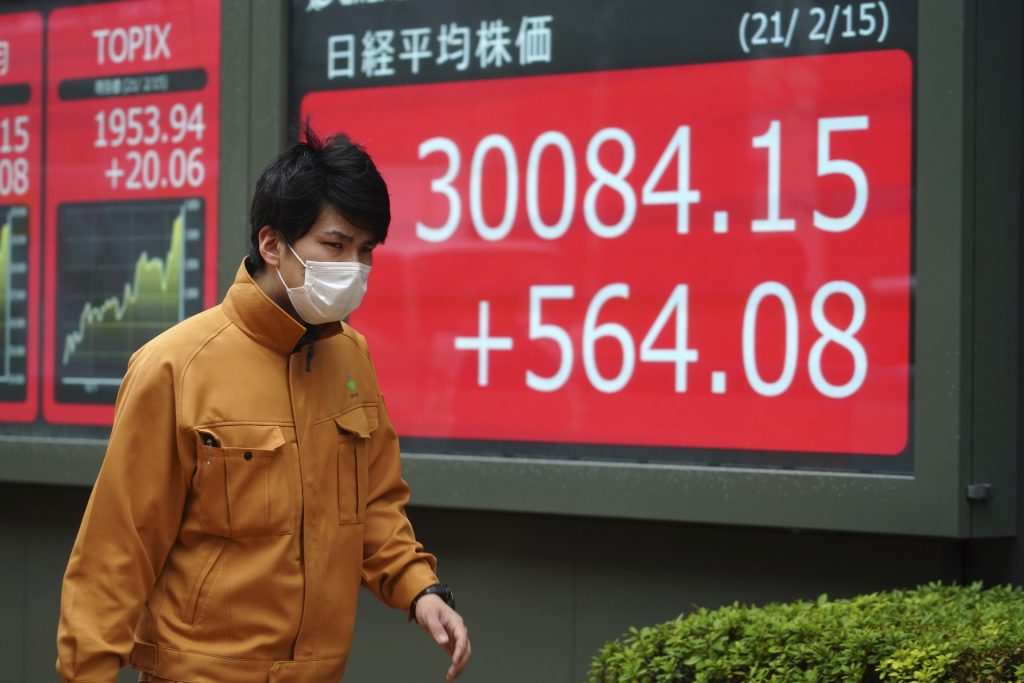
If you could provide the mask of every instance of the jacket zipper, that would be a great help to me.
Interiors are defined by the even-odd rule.
[[[311,365],[314,352],[314,346],[312,341],[307,344],[307,351],[305,369],[307,373],[311,372]]]

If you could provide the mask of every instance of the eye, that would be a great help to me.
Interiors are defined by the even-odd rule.
[[[363,253],[372,253],[376,247],[376,243],[371,245],[367,245],[362,248]]]

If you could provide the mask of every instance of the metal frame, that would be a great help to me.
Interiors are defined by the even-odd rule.
[[[916,197],[929,200],[916,205],[913,439],[914,476],[810,472],[410,453],[402,454],[416,506],[948,537],[1006,536],[1017,532],[1018,361],[1019,220],[1007,221],[1006,215],[1020,216],[1020,36],[1020,8],[1013,3],[983,3],[976,0],[932,0],[921,2],[916,109]],[[286,2],[279,0],[223,0],[219,279],[222,292],[230,283],[245,245],[248,196],[262,165],[281,149],[286,129]],[[89,485],[102,459],[102,441],[0,438],[0,480]],[[994,485],[991,501],[968,502],[964,488],[975,481]]]

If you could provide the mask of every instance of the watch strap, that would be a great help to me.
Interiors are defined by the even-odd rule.
[[[415,610],[419,599],[427,595],[438,595],[450,608],[455,609],[455,601],[453,593],[451,589],[447,584],[439,583],[427,587],[418,594],[411,602],[409,613],[409,619],[416,622]]]

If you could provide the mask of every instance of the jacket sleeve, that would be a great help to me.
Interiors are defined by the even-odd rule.
[[[179,435],[177,429],[174,376],[169,364],[152,357],[144,349],[133,356],[117,397],[113,427],[104,460],[92,491],[63,580],[57,642],[58,647],[57,672],[66,681],[114,683],[133,646],[135,628],[143,606],[177,536],[188,488],[185,470],[179,457]]]
[[[382,601],[392,607],[408,611],[413,598],[426,587],[439,582],[436,573],[436,558],[423,550],[422,545],[416,541],[413,530],[404,509],[409,497],[409,487],[402,477],[398,438],[389,418],[382,395],[378,399],[379,426],[370,439],[369,480],[363,550],[362,583]]]

